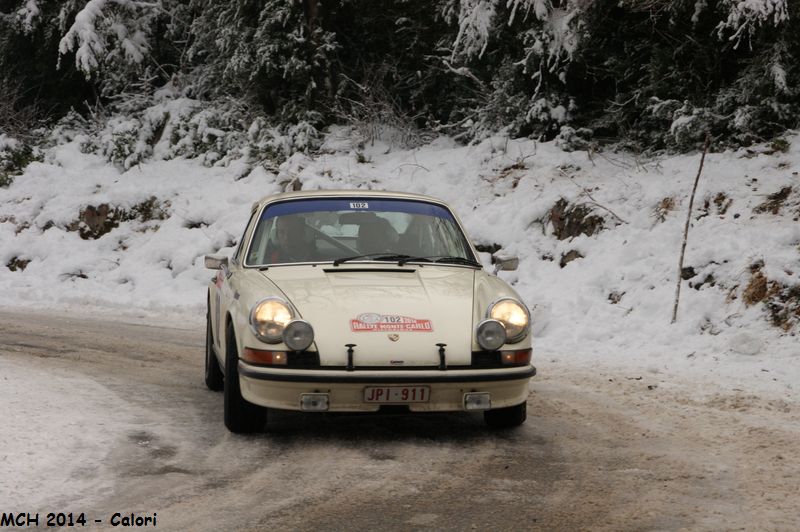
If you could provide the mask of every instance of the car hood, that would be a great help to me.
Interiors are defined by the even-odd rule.
[[[439,343],[445,343],[447,366],[470,364],[473,326],[473,292],[475,269],[448,266],[343,265],[338,267],[304,265],[287,267],[274,267],[262,273],[282,291],[304,319],[311,323],[315,331],[315,342],[322,365],[345,365],[347,360],[347,344],[354,344],[354,366],[437,366],[439,362]]]

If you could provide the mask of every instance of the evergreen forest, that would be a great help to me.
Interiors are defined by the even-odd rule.
[[[0,133],[19,153],[6,156],[6,167],[32,153],[30,146],[52,141],[53,131],[87,131],[86,148],[127,167],[153,155],[154,147],[169,133],[167,156],[207,157],[211,165],[234,153],[256,160],[279,160],[296,150],[313,150],[330,124],[354,126],[366,140],[390,129],[401,143],[412,146],[444,134],[466,144],[495,134],[558,141],[564,149],[623,149],[641,152],[694,150],[709,133],[716,149],[767,141],[798,125],[800,69],[800,3],[781,0],[65,0],[0,0]]]

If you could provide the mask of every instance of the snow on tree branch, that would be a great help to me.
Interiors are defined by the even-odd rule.
[[[124,62],[137,64],[141,63],[149,49],[146,18],[161,9],[160,2],[140,2],[132,0],[90,0],[76,16],[72,25],[60,41],[59,46],[59,56],[75,50],[76,67],[88,77],[104,62],[122,58]]]
[[[550,56],[559,56],[562,52],[571,57],[578,45],[579,37],[574,24],[577,21],[580,25],[579,10],[575,8],[571,9],[554,9],[550,14],[546,26],[552,37],[552,41],[550,47]]]
[[[38,0],[27,0],[24,6],[19,9],[16,13],[17,19],[21,24],[25,33],[30,33],[33,29],[34,23],[40,13],[40,9],[38,4]]]
[[[724,0],[721,4],[729,9],[727,19],[722,21],[717,27],[719,37],[723,38],[728,31],[734,31],[728,40],[734,42],[734,48],[738,48],[741,41],[745,36],[749,39],[758,28],[765,24],[771,24],[777,26],[789,20],[787,0]]]
[[[523,14],[524,20],[528,21],[528,16],[532,11],[536,18],[530,22],[531,30],[540,36],[535,39],[534,53],[539,56],[548,56],[553,63],[564,54],[570,57],[577,47],[579,39],[579,28],[582,23],[580,16],[595,0],[571,0],[558,3],[563,5],[556,7],[551,0],[506,0],[506,8],[510,9],[507,24],[512,25],[518,12]],[[487,48],[496,14],[496,7],[503,0],[461,0],[458,13],[459,30],[453,45],[452,61],[459,56],[464,58],[481,57]]]
[[[452,57],[455,61],[460,46],[462,56],[469,57],[476,56],[481,57],[488,46],[489,32],[495,13],[495,0],[461,0],[459,15],[459,32],[454,42]]]
[[[545,20],[548,16],[552,8],[551,0],[507,0],[507,7],[511,9],[511,13],[509,17],[508,25],[513,24],[517,11],[520,10],[524,11],[525,20],[532,9],[534,14],[538,20]]]

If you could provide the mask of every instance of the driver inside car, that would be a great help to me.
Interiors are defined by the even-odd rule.
[[[276,235],[277,241],[272,243],[268,252],[267,258],[269,263],[279,263],[300,262],[304,260],[304,248],[305,222],[300,218],[293,216],[279,216],[276,221]]]

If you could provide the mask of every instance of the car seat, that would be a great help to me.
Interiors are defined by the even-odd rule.
[[[396,252],[395,246],[398,240],[398,233],[385,218],[376,217],[374,220],[360,225],[356,243],[357,250],[363,254],[372,254],[385,252],[389,253]]]

